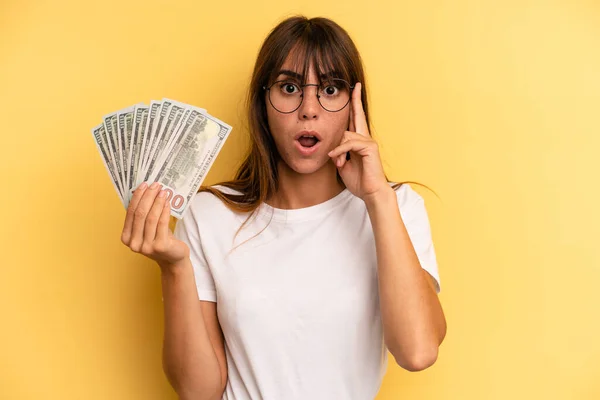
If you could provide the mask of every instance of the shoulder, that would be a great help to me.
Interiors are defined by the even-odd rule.
[[[226,206],[222,200],[210,191],[203,191],[196,194],[189,205],[189,213],[197,220],[218,220],[221,218],[237,214]],[[241,194],[240,192],[222,185],[209,186],[209,187],[223,193],[228,194]]]
[[[424,202],[423,197],[411,187],[409,183],[404,183],[399,187],[395,189],[398,204],[401,210],[416,204],[420,202]],[[389,182],[389,185],[392,186],[396,184],[395,182]]]

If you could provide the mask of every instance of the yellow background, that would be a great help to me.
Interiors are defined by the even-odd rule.
[[[4,0],[0,6],[0,112],[2,192],[0,307],[0,399],[176,399],[160,367],[163,321],[159,272],[156,265],[119,242],[124,214],[89,132],[105,114],[133,104],[167,97],[203,107],[235,128],[205,182],[209,184],[231,176],[242,155],[245,131],[242,101],[259,46],[269,30],[284,17],[297,13],[333,18],[350,32],[365,59],[375,136],[380,143],[387,173],[394,180],[416,180],[433,188],[441,198],[413,184],[425,198],[430,215],[442,282],[441,298],[448,321],[448,333],[434,367],[412,374],[391,363],[377,400],[406,399],[600,399],[599,255],[600,224],[598,185],[600,134],[600,3],[596,1],[475,1],[305,1],[292,3],[277,1],[30,1]]]

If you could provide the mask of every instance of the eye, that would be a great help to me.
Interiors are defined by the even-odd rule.
[[[335,84],[328,84],[323,86],[322,93],[327,96],[334,96],[338,94],[340,90],[340,88]]]
[[[296,84],[292,82],[282,82],[278,85],[280,89],[284,94],[293,94],[300,91],[299,87]]]

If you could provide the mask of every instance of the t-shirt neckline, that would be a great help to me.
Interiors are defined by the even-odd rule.
[[[298,221],[318,218],[334,209],[353,194],[345,187],[342,191],[335,196],[321,203],[315,205],[297,209],[283,209],[274,207],[264,202],[259,206],[259,213],[271,219],[277,221]]]

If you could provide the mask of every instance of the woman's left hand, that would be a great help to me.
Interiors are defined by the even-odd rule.
[[[352,93],[349,130],[344,132],[340,145],[328,153],[334,162],[345,185],[355,196],[359,197],[365,201],[380,192],[388,191],[392,188],[387,182],[383,169],[377,143],[370,136],[362,103],[361,96],[362,83],[357,83]],[[350,151],[350,160],[346,160],[346,153]]]

